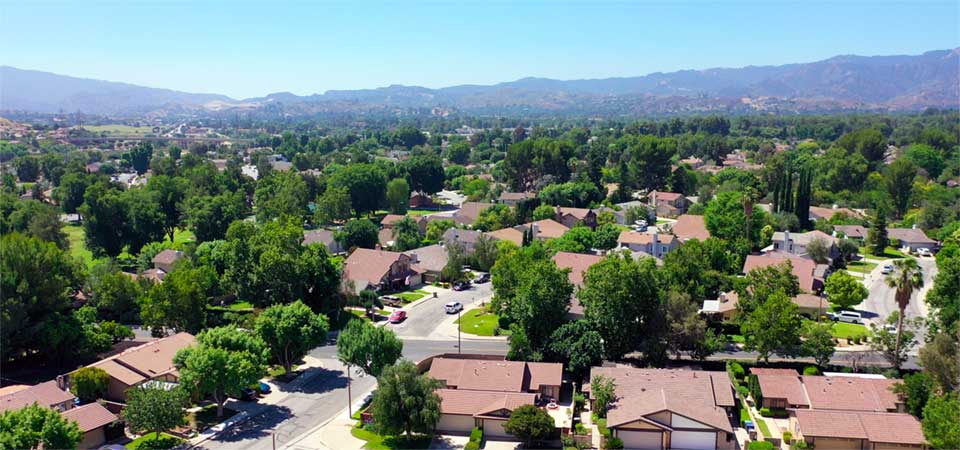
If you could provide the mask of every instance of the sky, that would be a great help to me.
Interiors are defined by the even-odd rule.
[[[400,84],[435,88],[461,84],[492,84],[531,76],[561,79],[602,78],[691,69],[811,62],[842,54],[875,55],[910,54],[960,47],[960,3],[956,1],[733,1],[481,1],[471,2],[406,0],[376,2],[207,0],[187,1],[90,1],[0,0],[0,65],[194,92],[217,93],[240,99],[286,91],[304,95],[335,89],[358,89]]]

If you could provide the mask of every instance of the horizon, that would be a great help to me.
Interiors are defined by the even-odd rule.
[[[840,55],[876,56],[916,55],[935,50],[948,50],[960,47],[960,6],[955,2],[884,2],[881,7],[864,8],[862,3],[843,4],[784,2],[769,4],[744,1],[722,4],[690,1],[682,3],[601,4],[525,2],[520,4],[467,2],[462,4],[377,2],[358,5],[334,2],[312,5],[293,2],[272,6],[267,17],[259,6],[247,3],[224,9],[220,2],[131,4],[106,2],[78,5],[62,2],[6,5],[0,16],[0,64],[22,69],[194,93],[220,94],[239,100],[286,92],[302,96],[337,90],[372,89],[396,85],[438,88],[463,85],[492,85],[527,78],[570,80],[634,77],[652,73],[816,62]],[[58,32],[36,35],[37,22]],[[49,15],[52,6],[61,13]],[[459,23],[467,15],[471,23]]]

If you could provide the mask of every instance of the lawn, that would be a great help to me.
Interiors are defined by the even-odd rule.
[[[199,412],[187,414],[187,423],[197,431],[201,431],[224,421],[237,414],[237,411],[228,408],[224,408],[222,417],[218,419],[216,416],[216,405],[207,405]]]
[[[743,344],[745,343],[745,339],[743,335],[737,334],[729,334],[731,335],[727,335],[728,341],[737,344]]]
[[[770,438],[772,435],[769,430],[768,428],[765,420],[761,418],[755,425],[759,428],[764,437]]]
[[[499,327],[499,318],[496,314],[490,313],[484,308],[475,308],[461,314],[461,318],[455,323],[460,323],[461,331],[465,333],[483,336],[494,336],[494,330]],[[507,335],[509,330],[500,330],[500,335]]]
[[[171,435],[162,432],[158,440],[155,433],[148,433],[123,446],[129,450],[165,450],[176,446],[183,442],[183,440]]]
[[[409,438],[393,436],[382,436],[358,426],[351,429],[351,434],[355,437],[367,442],[363,448],[371,450],[415,449],[427,449],[433,437],[420,435]]]
[[[837,338],[851,339],[855,336],[868,336],[872,333],[866,326],[858,324],[854,324],[842,322],[835,322],[832,329],[832,334]]]
[[[349,309],[349,312],[359,318],[369,321],[371,320],[362,309]],[[380,309],[375,309],[375,315],[383,316],[385,317],[390,315],[386,310]]]
[[[92,252],[86,248],[84,238],[85,240],[85,234],[82,226],[68,225],[63,227],[64,232],[68,234],[69,252],[72,256],[81,260],[88,268],[92,266],[94,260]]]
[[[428,295],[429,293],[425,291],[421,290],[416,290],[412,291],[393,294],[407,303],[415,301],[420,299]]]
[[[862,247],[859,249],[859,253],[864,256],[876,259],[894,259],[903,258],[908,256],[899,250],[892,247],[887,247],[883,255],[873,255],[868,247]]]
[[[252,311],[254,307],[252,303],[245,301],[238,301],[228,306],[228,309],[236,311]]]
[[[433,210],[429,209],[411,209],[407,211],[407,215],[413,217],[417,217],[429,214],[437,213],[439,211],[434,209]]]
[[[741,426],[747,421],[751,421],[752,419],[747,408],[743,404],[742,398],[738,403],[739,404],[740,420]]]
[[[865,273],[863,274],[870,273],[878,264],[862,261],[854,261],[847,264],[847,270],[852,272]]]
[[[173,243],[177,245],[181,245],[185,243],[195,241],[196,237],[192,231],[178,228],[174,233],[174,238]],[[169,237],[165,236],[164,242],[170,242]]]
[[[105,132],[112,135],[129,136],[141,136],[153,133],[152,127],[146,126],[136,127],[119,124],[110,124],[112,125],[83,126],[85,130],[95,133],[101,133]]]

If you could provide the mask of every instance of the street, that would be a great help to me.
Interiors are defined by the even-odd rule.
[[[881,263],[870,273],[865,277],[864,282],[868,289],[870,295],[856,308],[864,316],[867,326],[871,323],[882,324],[891,313],[898,311],[895,296],[896,290],[888,286],[885,281],[886,276],[881,273],[884,264],[892,264],[892,261],[888,260]],[[927,318],[927,307],[924,299],[926,294],[933,285],[933,280],[938,272],[934,258],[926,257],[918,257],[916,259],[923,273],[923,288],[914,292],[910,302],[905,311],[905,319]],[[924,326],[916,331],[917,342],[923,342],[926,330]]]

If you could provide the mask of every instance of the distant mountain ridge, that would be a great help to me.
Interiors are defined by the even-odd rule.
[[[470,112],[577,112],[620,115],[664,112],[756,110],[772,109],[825,110],[851,109],[912,110],[930,107],[956,107],[960,102],[960,49],[930,51],[919,55],[869,56],[842,55],[811,63],[650,73],[643,76],[596,79],[564,80],[531,77],[490,85],[461,85],[435,89],[413,86],[394,85],[373,89],[335,90],[303,97],[283,91],[262,97],[239,100],[216,94],[197,94],[104,81],[76,78],[0,65],[0,109],[47,113],[82,111],[86,113],[109,115],[160,113],[196,110],[219,111],[233,109],[278,109],[288,114],[308,114],[320,112],[350,112],[404,108],[434,108]]]

